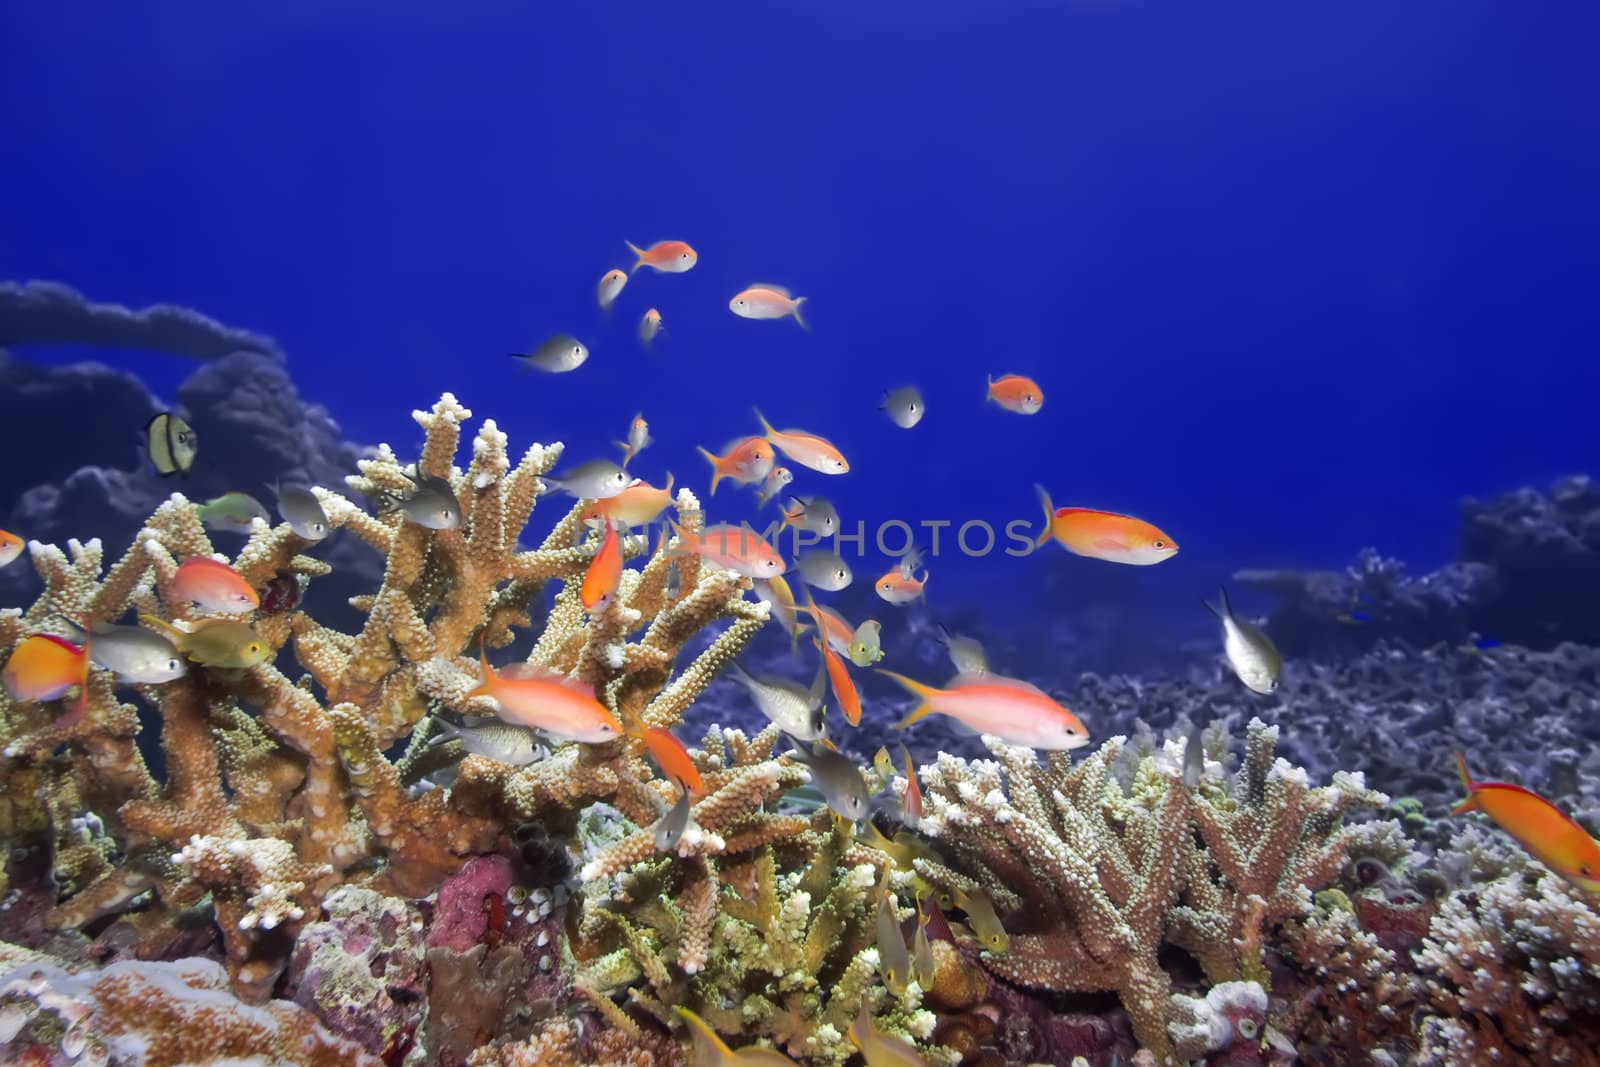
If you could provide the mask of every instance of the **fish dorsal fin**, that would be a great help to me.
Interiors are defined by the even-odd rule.
[[[771,291],[780,295],[787,299],[792,299],[792,293],[787,287],[775,284],[762,282],[753,282],[746,288],[751,289],[763,289]]]

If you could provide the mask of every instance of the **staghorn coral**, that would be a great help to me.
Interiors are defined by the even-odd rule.
[[[1157,956],[1164,943],[1176,944],[1193,954],[1211,982],[1268,981],[1262,947],[1279,925],[1310,907],[1309,892],[1332,882],[1351,847],[1385,824],[1341,827],[1342,817],[1357,808],[1386,803],[1355,776],[1336,776],[1333,785],[1312,790],[1303,772],[1273,757],[1277,730],[1252,720],[1244,765],[1231,783],[1211,760],[1197,789],[1186,788],[1176,773],[1181,751],[1175,746],[1139,760],[1126,787],[1109,774],[1125,742],[1115,737],[1075,767],[1060,753],[1038,765],[1032,752],[985,738],[999,761],[967,761],[946,755],[922,771],[925,800],[924,828],[948,851],[949,865],[918,859],[915,866],[930,882],[956,888],[985,887],[999,904],[1015,904],[1010,951],[982,956],[992,973],[1027,987],[1062,992],[1117,992],[1142,1044],[1165,1063],[1178,1062],[1168,1032],[1173,1010],[1171,977]]]
[[[652,820],[664,795],[637,740],[559,747],[547,761],[517,770],[476,755],[461,762],[450,787],[408,788],[384,750],[410,737],[430,705],[487,715],[490,703],[465,697],[476,681],[475,646],[503,647],[532,623],[550,583],[559,586],[530,661],[587,681],[628,726],[670,726],[765,622],[766,608],[743,598],[749,581],[690,559],[680,564],[681,588],[668,598],[666,554],[625,573],[617,596],[596,616],[583,612],[576,588],[599,542],[586,539],[574,506],[531,551],[517,543],[562,446],[533,445],[512,468],[504,436],[490,420],[478,429],[465,470],[453,465],[468,411],[447,393],[431,410],[412,413],[425,435],[416,469],[446,480],[457,492],[462,521],[456,529],[432,530],[407,522],[399,510],[373,516],[333,489],[315,490],[329,519],[385,556],[379,589],[351,602],[367,616],[358,633],[341,633],[299,610],[253,619],[275,658],[245,670],[200,668],[166,685],[131,687],[159,722],[160,774],[153,774],[141,751],[139,706],[121,702],[109,674],[91,671],[82,717],[58,717],[54,705],[18,703],[0,692],[0,775],[15,786],[0,805],[0,831],[7,845],[50,843],[58,871],[52,926],[69,931],[118,914],[138,919],[141,954],[159,954],[176,917],[204,902],[215,915],[235,989],[248,1000],[268,999],[306,922],[317,921],[328,891],[351,882],[403,897],[426,896],[474,855],[501,849],[511,827],[536,816],[559,826],[592,801],[607,800],[639,822]],[[200,617],[171,594],[179,562],[194,556],[218,557],[190,502],[177,493],[161,504],[125,554],[107,569],[99,542],[28,546],[45,591],[28,610],[0,613],[0,650],[59,625],[59,616],[91,624],[139,611],[178,621]],[[775,765],[713,774],[701,817],[711,826],[726,825],[741,849],[772,833],[752,810],[796,780]],[[315,582],[329,570],[288,527],[258,522],[230,564],[256,589],[283,575]],[[412,483],[387,445],[347,480],[356,492],[378,496],[406,491]],[[723,618],[732,622],[693,662],[677,663],[683,645]],[[679,524],[690,530],[704,526],[697,500],[685,489],[675,501]],[[642,553],[644,539],[628,537],[626,556]],[[103,814],[103,823],[77,818],[85,808]],[[281,666],[292,660],[305,673],[294,679]]]
[[[935,1016],[919,1007],[921,992],[914,985],[899,998],[880,986],[873,923],[876,905],[873,891],[885,861],[883,854],[856,843],[848,828],[831,824],[825,810],[810,817],[761,811],[763,805],[807,778],[801,766],[770,755],[779,734],[771,726],[752,740],[739,731],[712,730],[698,758],[709,794],[691,809],[694,826],[672,855],[658,855],[649,826],[623,832],[587,862],[576,986],[617,1026],[638,1031],[640,1025],[611,1000],[625,992],[628,1004],[666,1026],[678,1026],[670,1007],[684,1004],[699,1013],[712,1027],[747,1042],[762,1037],[794,1057],[838,1067],[851,1053],[845,1034],[865,999],[881,1027],[924,1041],[931,1036]]]

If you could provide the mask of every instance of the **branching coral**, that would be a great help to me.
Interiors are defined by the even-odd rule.
[[[1275,926],[1309,906],[1308,892],[1331,882],[1355,839],[1374,830],[1340,827],[1342,817],[1357,807],[1384,803],[1355,777],[1339,776],[1333,785],[1312,790],[1303,773],[1274,757],[1275,730],[1253,720],[1244,766],[1232,783],[1209,771],[1196,790],[1183,785],[1170,752],[1140,760],[1126,788],[1108,773],[1124,742],[1116,737],[1075,767],[1059,754],[1039,766],[1032,752],[985,739],[1000,761],[967,761],[947,756],[923,770],[926,830],[939,839],[954,868],[964,871],[1001,900],[1019,900],[1009,952],[983,956],[993,973],[1025,986],[1061,992],[1118,992],[1141,1042],[1165,1062],[1176,1062],[1169,1034],[1171,979],[1156,955],[1166,941],[1192,952],[1212,981],[1266,980],[1262,941]],[[935,883],[961,885],[949,867],[918,859],[917,869]]]
[[[409,789],[384,750],[409,736],[431,704],[474,715],[494,711],[486,700],[465,697],[477,681],[476,647],[502,648],[538,614],[549,582],[559,586],[530,661],[586,681],[625,724],[670,727],[766,620],[765,606],[744,599],[748,580],[690,559],[680,563],[680,590],[669,598],[666,554],[625,573],[617,596],[597,615],[584,612],[576,588],[597,548],[572,507],[532,551],[517,544],[561,445],[531,446],[512,469],[503,435],[491,420],[479,427],[465,471],[452,465],[468,412],[447,393],[430,411],[413,413],[426,437],[413,473],[385,446],[348,480],[353,490],[375,496],[410,492],[415,472],[445,480],[458,497],[460,525],[439,531],[406,521],[403,509],[373,516],[336,491],[315,490],[328,518],[387,557],[381,588],[352,602],[368,615],[360,633],[335,632],[302,611],[254,617],[253,624],[277,658],[242,671],[194,667],[184,680],[134,689],[158,715],[164,776],[157,781],[139,752],[137,707],[119,702],[108,673],[91,672],[84,717],[56,719],[54,707],[0,697],[0,772],[12,786],[0,807],[0,829],[8,844],[47,839],[58,861],[55,926],[71,929],[120,913],[138,927],[143,952],[158,953],[166,919],[209,899],[225,944],[229,971],[241,995],[267,998],[302,924],[316,919],[322,897],[340,882],[366,882],[379,892],[425,896],[473,854],[497,850],[510,826],[535,816],[570,822],[578,807],[606,799],[643,826],[654,819],[664,796],[637,740],[558,748],[549,761],[519,770],[474,755],[461,763],[452,788]],[[179,621],[198,617],[172,588],[181,560],[216,554],[193,505],[178,494],[161,505],[127,553],[104,573],[99,543],[29,546],[46,592],[28,611],[0,614],[0,647],[59,625],[58,615],[86,625],[118,619],[131,610]],[[782,836],[786,825],[765,823],[756,808],[795,781],[794,772],[770,763],[712,773],[698,814],[708,828],[724,827],[739,851]],[[281,573],[315,578],[328,570],[288,526],[258,522],[231,564],[256,589]],[[685,643],[722,618],[733,621],[692,663],[676,662]],[[678,523],[690,531],[704,526],[697,500],[685,489],[676,500]],[[305,675],[293,680],[275,665],[292,655]],[[85,808],[109,814],[104,827],[76,818]],[[708,886],[693,891],[709,924]],[[626,556],[642,553],[644,539],[628,537]]]

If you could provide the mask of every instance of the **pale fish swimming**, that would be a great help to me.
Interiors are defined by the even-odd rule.
[[[248,534],[257,518],[270,523],[270,515],[263,505],[251,495],[241,492],[229,492],[213,498],[196,507],[196,513],[207,530]]]
[[[330,527],[326,514],[318,497],[311,490],[304,488],[279,486],[276,491],[279,514],[297,536],[308,541],[320,541],[328,535]]]
[[[1205,606],[1217,617],[1223,629],[1224,651],[1229,666],[1248,689],[1259,694],[1269,694],[1279,689],[1282,667],[1281,656],[1270,638],[1255,625],[1234,615],[1225,589],[1220,589],[1220,607],[1205,601]]]
[[[925,414],[925,405],[920,391],[914,386],[907,385],[885,393],[880,407],[898,428],[909,429],[917,425]]]
[[[590,350],[581,342],[568,334],[558,334],[548,339],[529,353],[511,353],[509,357],[518,360],[525,366],[548,373],[565,373],[575,370],[586,362]]]
[[[443,719],[435,719],[439,743],[452,740],[458,741],[466,752],[516,767],[526,766],[541,760],[548,755],[548,750],[539,740],[537,732],[530,728],[500,721],[480,719],[469,725],[457,725]]]
[[[869,809],[870,793],[861,771],[854,760],[834,750],[819,746],[808,749],[799,744],[787,752],[788,756],[807,768],[811,775],[811,784],[823,795],[831,809],[847,820],[856,822],[866,817]]]
[[[665,853],[673,851],[690,825],[690,795],[686,787],[680,786],[680,797],[656,824],[654,830],[654,843],[657,851]]]
[[[825,737],[825,708],[824,699],[826,680],[825,672],[820,665],[809,689],[796,682],[783,678],[753,675],[736,661],[730,665],[732,677],[748,691],[762,713],[781,730],[802,741],[811,742]]]
[[[632,480],[623,467],[609,460],[595,459],[578,465],[560,476],[543,475],[539,478],[544,485],[543,494],[558,490],[576,498],[602,500],[617,496],[627,488]]]
[[[940,637],[958,675],[979,676],[989,673],[987,654],[981,643],[973,638],[956,634],[940,624]]]
[[[866,619],[856,628],[848,649],[848,657],[857,667],[868,667],[882,659],[884,654],[881,647],[881,624],[875,620]]]
[[[829,592],[837,592],[849,587],[853,578],[853,573],[847,562],[835,552],[808,552],[795,562],[800,576],[807,585]]]

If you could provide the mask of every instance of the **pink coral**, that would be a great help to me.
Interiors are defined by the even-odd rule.
[[[440,886],[437,907],[427,941],[428,948],[444,947],[464,953],[485,939],[490,923],[489,900],[503,900],[513,883],[510,863],[504,856],[475,856]]]

